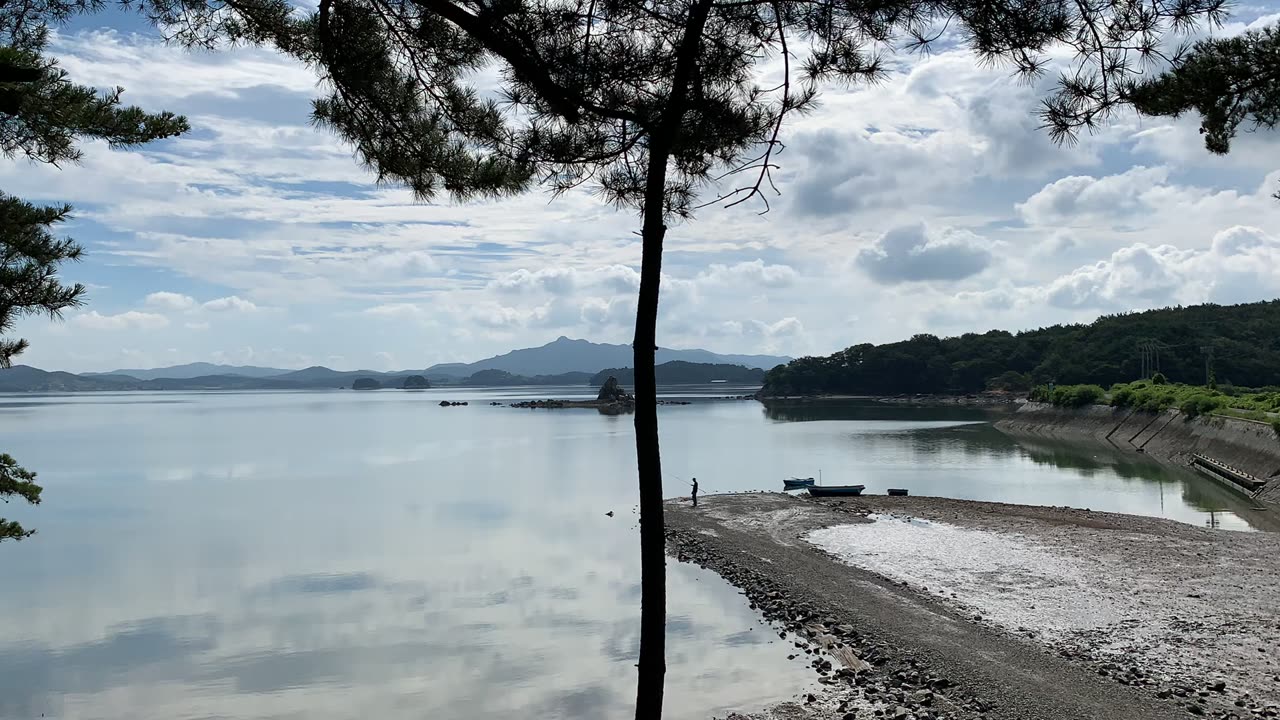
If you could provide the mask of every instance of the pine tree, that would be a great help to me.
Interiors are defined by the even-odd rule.
[[[134,0],[134,4],[184,44],[211,47],[226,39],[270,43],[317,69],[329,91],[314,104],[314,120],[351,143],[379,180],[404,184],[420,197],[503,197],[541,186],[556,194],[586,186],[617,207],[640,212],[642,263],[634,341],[636,450],[641,512],[642,604],[637,719],[661,716],[664,667],[665,570],[663,505],[654,368],[662,252],[670,222],[684,220],[708,204],[739,205],[751,199],[767,212],[787,118],[813,108],[821,85],[875,80],[883,75],[882,54],[905,44],[922,49],[945,35],[971,46],[980,61],[1005,61],[1027,76],[1045,72],[1047,51],[1064,43],[1077,51],[1077,59],[1041,112],[1056,138],[1094,127],[1120,104],[1131,73],[1162,46],[1166,35],[1202,18],[1214,22],[1222,15],[1224,0],[1175,0],[1147,5],[1123,0],[457,0],[321,0],[316,12],[300,16],[286,0]],[[486,97],[472,83],[477,69],[498,67],[502,87],[496,97]],[[780,63],[780,80],[768,88],[758,84],[766,62]]]
[[[1194,111],[1200,115],[1206,148],[1215,154],[1226,154],[1240,126],[1246,124],[1253,128],[1274,129],[1280,121],[1280,30],[1273,26],[1256,30],[1249,30],[1239,36],[1201,41],[1172,68],[1154,79],[1136,86],[1132,92],[1132,100],[1139,111],[1146,115],[1175,117]]]
[[[1191,111],[1199,115],[1206,148],[1216,154],[1226,154],[1240,127],[1274,129],[1280,121],[1280,28],[1271,27],[1249,30],[1238,36],[1205,40],[1198,43],[1184,56],[1177,59],[1172,68],[1152,80],[1136,85],[1130,92],[1130,99],[1139,112],[1152,116],[1178,117]]]
[[[53,59],[42,56],[50,23],[91,8],[83,3],[0,3],[0,149],[7,158],[58,165],[79,160],[81,153],[75,142],[82,138],[104,139],[113,147],[132,146],[178,134],[188,129],[185,119],[169,113],[149,114],[136,107],[121,106],[119,88],[105,94],[71,82]],[[63,310],[82,304],[85,287],[79,284],[63,284],[58,274],[62,264],[80,259],[83,249],[71,239],[55,237],[53,227],[69,218],[70,206],[41,207],[0,191],[0,371],[11,366],[12,360],[28,346],[24,339],[5,337],[20,317],[41,313],[56,319]],[[39,504],[41,487],[34,482],[36,474],[21,467],[10,455],[0,453],[0,498],[7,502],[14,496]],[[0,517],[0,540],[25,538],[34,532]]]

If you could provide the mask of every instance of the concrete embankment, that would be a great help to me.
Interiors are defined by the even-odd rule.
[[[1010,434],[1094,441],[1104,443],[1123,451],[1143,452],[1156,459],[1186,465],[1193,464],[1198,455],[1208,467],[1224,466],[1264,484],[1260,490],[1250,491],[1240,486],[1236,490],[1257,500],[1280,505],[1280,437],[1269,424],[1214,415],[1190,418],[1176,410],[1154,413],[1098,405],[1072,409],[1037,403],[1027,403],[1015,413],[995,423],[997,428]],[[1230,478],[1219,477],[1229,486]]]

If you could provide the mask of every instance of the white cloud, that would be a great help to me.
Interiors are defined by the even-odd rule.
[[[146,305],[164,310],[181,311],[191,309],[196,305],[196,301],[190,296],[178,293],[161,291],[148,294],[144,301]]]
[[[793,286],[799,277],[796,270],[788,265],[778,264],[767,265],[763,260],[758,260],[742,262],[734,265],[713,264],[704,272],[699,275],[700,279],[717,284],[737,286],[744,289],[751,286],[766,288],[783,288]]]
[[[545,292],[554,295],[568,295],[584,289],[593,289],[619,293],[635,293],[639,286],[640,278],[638,270],[624,265],[610,265],[602,267],[583,268],[555,266],[532,270],[521,268],[497,278],[490,284],[493,289],[505,293]]]
[[[317,86],[317,77],[305,67],[265,48],[242,47],[211,53],[187,52],[174,45],[167,45],[157,39],[105,30],[55,35],[52,46],[59,56],[60,65],[80,82],[102,87],[124,86],[129,92],[128,98],[164,101],[204,94],[224,98],[236,98],[240,92],[255,88],[267,87],[298,93],[313,93]]]
[[[104,315],[93,310],[73,316],[70,321],[73,325],[94,330],[159,329],[168,326],[169,320],[162,315],[137,311],[128,311],[113,315]]]
[[[255,312],[259,309],[257,305],[249,301],[233,295],[212,300],[203,303],[202,307],[207,310],[213,312],[227,312],[248,313]]]
[[[1069,176],[1050,183],[1016,207],[1026,222],[1041,225],[1053,225],[1064,224],[1081,225],[1104,220],[1126,220],[1133,214],[1153,211],[1153,204],[1160,202],[1170,170],[1165,167],[1148,168],[1137,166],[1121,174],[1097,178],[1090,176]]]
[[[367,267],[372,273],[383,276],[398,277],[417,277],[438,273],[441,269],[439,263],[428,253],[421,251],[403,251],[377,254],[368,261]]]
[[[1118,249],[1105,259],[1073,269],[1043,284],[1015,287],[1006,283],[994,288],[956,293],[953,299],[959,304],[989,311],[1052,309],[1087,312],[1092,314],[1209,302],[1231,304],[1280,297],[1280,238],[1255,227],[1234,225],[1215,234],[1203,249],[1181,249],[1173,246],[1138,243]]]
[[[419,363],[473,359],[565,335],[625,343],[631,334],[639,277],[638,219],[579,191],[550,200],[538,191],[499,202],[419,203],[402,188],[378,186],[339,140],[306,125],[306,100],[316,92],[313,72],[258,48],[191,54],[149,38],[117,32],[56,37],[56,52],[78,80],[126,87],[128,101],[187,114],[196,129],[187,136],[121,152],[86,142],[84,163],[63,169],[0,162],[0,185],[18,185],[34,200],[73,202],[77,209],[76,237],[86,243],[93,260],[67,272],[70,280],[112,287],[89,300],[133,303],[109,309],[173,318],[174,332],[136,316],[86,313],[62,326],[29,320],[19,330],[34,343],[27,360],[51,367],[117,367],[124,344],[151,360],[227,357],[242,363],[255,346],[255,363],[291,366],[305,358],[350,368],[376,366],[376,350]],[[1242,134],[1234,155],[1215,159],[1203,151],[1195,117],[1169,121],[1125,117],[1073,148],[1055,147],[1035,125],[1040,85],[1019,85],[1004,68],[979,67],[968,52],[944,48],[934,56],[893,55],[885,83],[824,90],[822,107],[783,129],[787,148],[775,178],[783,195],[763,218],[746,208],[705,208],[694,221],[673,222],[665,243],[660,324],[663,345],[734,351],[825,352],[856,342],[895,340],[917,332],[1023,327],[1156,303],[1275,296],[1270,238],[1280,237],[1279,172],[1268,177],[1280,134]],[[235,323],[208,323],[217,311],[239,314]],[[117,329],[112,336],[73,331],[90,325]]]
[[[766,323],[758,321],[752,321],[751,326],[760,334],[768,338],[790,337],[804,334],[804,327],[800,320],[794,317],[787,317],[772,323]]]
[[[878,282],[888,284],[915,281],[951,281],[960,280],[981,272],[992,262],[992,256],[983,239],[966,230],[946,229],[934,232],[922,222],[894,228],[886,232],[871,246],[858,253],[855,263]]]

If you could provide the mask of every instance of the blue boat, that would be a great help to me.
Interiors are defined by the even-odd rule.
[[[814,486],[814,478],[810,477],[811,478],[789,478],[783,480],[784,489],[799,489]]]
[[[858,485],[832,486],[809,486],[807,489],[810,495],[814,497],[855,496],[859,496],[866,487],[860,484]]]

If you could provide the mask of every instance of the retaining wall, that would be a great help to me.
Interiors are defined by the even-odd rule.
[[[1270,482],[1254,498],[1280,504],[1280,437],[1269,424],[1219,416],[1188,418],[1175,409],[1159,413],[1139,412],[1096,405],[1075,409],[1061,408],[1039,403],[1026,403],[1015,413],[995,423],[996,428],[1011,434],[1102,442],[1124,451],[1136,452],[1140,450],[1157,459],[1184,464],[1189,463],[1192,454],[1199,453]]]

